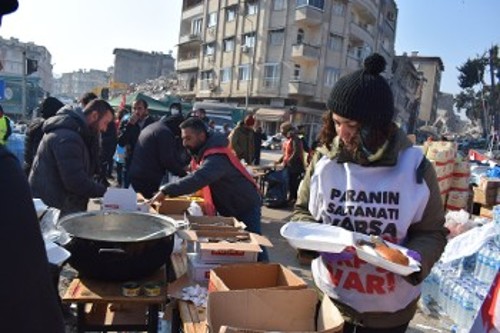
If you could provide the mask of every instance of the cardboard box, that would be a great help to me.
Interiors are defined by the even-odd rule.
[[[473,190],[473,201],[482,205],[487,206],[492,206],[496,204],[497,190],[496,188],[493,188],[486,191],[483,190],[479,187],[474,187]]]
[[[262,252],[261,246],[271,247],[272,243],[264,236],[252,233],[240,231],[197,230],[178,230],[177,235],[183,239],[191,242],[195,242],[195,249],[199,256],[200,262],[209,263],[242,262],[257,262],[258,253]],[[239,242],[234,240],[240,238]]]
[[[480,210],[479,215],[486,218],[493,219],[493,208],[491,207],[487,207],[483,206],[479,208],[481,209]]]
[[[287,268],[279,264],[271,264],[258,263],[254,264],[238,264],[221,266],[213,269],[211,273],[208,287],[209,292],[248,289],[303,289],[307,287],[306,282]]]
[[[481,190],[486,191],[492,190],[495,189],[495,190],[500,187],[500,178],[489,178],[481,175],[478,186]]]
[[[159,214],[168,215],[182,215],[186,213],[192,201],[196,202],[204,211],[204,199],[197,197],[177,197],[175,198],[165,198],[161,204],[157,208]]]
[[[189,228],[192,230],[210,230],[233,231],[237,231],[245,229],[246,225],[242,222],[233,217],[211,216],[186,216],[186,219],[189,224]]]
[[[206,263],[200,262],[197,253],[187,253],[188,263],[188,274],[191,280],[196,282],[207,283],[209,280],[211,270],[221,265],[220,264],[212,263]]]
[[[339,311],[328,297],[324,297],[318,308],[318,293],[312,289],[289,290],[250,289],[246,290],[215,292],[209,293],[207,309],[207,321],[210,332],[316,332],[333,333],[342,331],[344,321]]]

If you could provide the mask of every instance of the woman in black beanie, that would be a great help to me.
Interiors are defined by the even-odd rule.
[[[327,104],[328,108],[320,136],[320,144],[300,186],[296,208],[292,220],[305,220],[333,225],[353,232],[379,236],[385,240],[406,247],[413,263],[419,262],[420,269],[407,276],[377,267],[360,259],[353,251],[338,253],[321,253],[312,263],[312,272],[317,287],[336,304],[345,319],[344,332],[370,333],[381,332],[394,333],[405,332],[416,311],[421,284],[445,248],[447,231],[444,227],[445,218],[435,171],[418,147],[414,147],[403,132],[391,121],[394,115],[393,97],[390,87],[381,75],[385,68],[385,60],[380,54],[373,54],[364,61],[364,68],[341,78],[332,89]]]

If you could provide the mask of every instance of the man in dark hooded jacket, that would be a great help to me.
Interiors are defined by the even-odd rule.
[[[113,120],[114,110],[105,100],[97,99],[92,101],[82,110],[68,107],[61,110],[53,117],[47,120],[43,125],[44,135],[35,158],[29,179],[34,197],[41,198],[47,205],[60,209],[62,215],[82,211],[86,211],[89,198],[102,196],[106,192],[106,187],[94,181],[92,177],[95,172],[96,161],[98,157],[98,145],[94,145],[99,133],[106,130],[108,123]]]
[[[130,168],[130,177],[131,183],[135,191],[141,193],[144,197],[149,198],[157,192],[164,177],[168,171],[174,175],[182,177],[186,175],[182,161],[176,145],[176,139],[169,126],[169,116],[164,116],[158,121],[148,126],[142,130],[136,143]]]
[[[52,97],[47,97],[41,104],[39,110],[41,117],[36,118],[32,121],[28,127],[25,137],[24,164],[24,170],[27,176],[29,176],[34,158],[36,154],[39,145],[41,141],[43,136],[43,132],[42,128],[44,121],[55,115],[58,110],[62,108],[64,104],[56,98]]]

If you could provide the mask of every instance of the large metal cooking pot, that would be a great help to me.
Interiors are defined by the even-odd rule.
[[[166,216],[137,212],[113,211],[98,211],[92,212],[79,213],[66,216],[59,221],[58,226],[72,236],[71,241],[64,246],[72,253],[68,263],[78,271],[80,276],[106,280],[116,280],[120,281],[142,278],[152,274],[164,264],[168,262],[169,257],[173,249],[176,227],[173,221]]]

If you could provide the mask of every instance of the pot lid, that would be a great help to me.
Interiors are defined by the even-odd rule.
[[[175,232],[176,228],[172,220],[167,216],[136,212],[114,211],[98,211],[94,212],[86,212],[69,215],[61,219],[57,225],[71,235],[75,237],[99,241],[124,242],[136,242],[157,239],[169,236]]]

